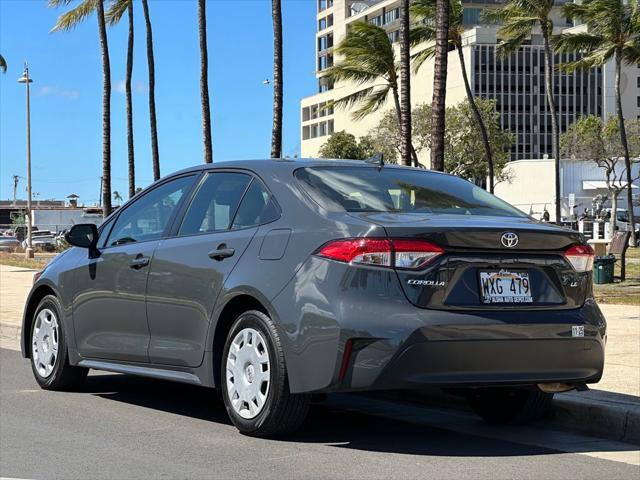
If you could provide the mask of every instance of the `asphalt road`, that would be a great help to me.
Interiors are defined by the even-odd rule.
[[[466,413],[394,403],[350,395],[330,396],[327,402],[313,406],[308,422],[300,433],[282,440],[259,440],[240,435],[227,420],[221,400],[216,392],[194,387],[147,379],[92,372],[82,392],[65,393],[41,391],[33,379],[29,365],[16,351],[0,350],[0,477],[41,479],[198,478],[242,479],[247,478],[394,478],[488,478],[532,478],[593,479],[638,478],[640,471],[640,454],[637,447],[547,430],[543,427],[513,428],[489,427]]]

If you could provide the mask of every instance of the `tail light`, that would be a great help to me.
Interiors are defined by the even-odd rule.
[[[587,272],[592,270],[595,255],[594,251],[590,245],[574,245],[566,250],[564,254],[565,257],[577,272]]]
[[[405,269],[417,269],[422,268],[444,252],[442,248],[430,242],[417,240],[365,238],[349,239],[332,241],[321,248],[317,254],[324,257],[343,262],[349,263]]]

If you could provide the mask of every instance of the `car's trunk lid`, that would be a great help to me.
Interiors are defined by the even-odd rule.
[[[577,273],[562,255],[569,246],[583,242],[580,233],[547,224],[540,224],[528,218],[405,213],[351,213],[351,215],[384,227],[389,237],[427,240],[444,248],[445,253],[420,271],[397,269],[399,279],[408,299],[418,307],[444,309],[552,309],[575,308],[581,306],[590,287],[590,273],[584,274]],[[496,290],[496,281],[501,288]]]

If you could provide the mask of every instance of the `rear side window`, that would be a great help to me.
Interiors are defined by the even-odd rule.
[[[315,201],[329,210],[355,212],[381,212],[426,213],[527,217],[524,213],[473,184],[458,177],[419,170],[391,168],[329,166],[304,168],[295,171],[295,175],[304,188]]]
[[[192,201],[185,215],[178,234],[185,235],[220,231],[229,229],[230,225],[241,199],[252,179],[249,175],[239,173],[220,172],[208,174]]]
[[[258,179],[254,179],[245,194],[239,207],[233,222],[232,229],[237,229],[250,227],[270,222],[278,218],[279,212],[272,197]]]

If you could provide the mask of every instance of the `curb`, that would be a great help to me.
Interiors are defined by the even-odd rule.
[[[595,390],[584,392],[572,392],[556,395],[553,402],[553,418],[548,422],[552,425],[591,435],[640,445],[640,399],[632,396]]]
[[[540,421],[539,424],[553,428],[565,430],[590,436],[640,445],[640,399],[633,396],[596,390],[590,390],[585,392],[570,392],[555,395],[552,404],[552,410],[549,418]],[[430,388],[421,392],[412,393],[406,392],[389,392],[364,394],[369,397],[389,400],[398,403],[410,403],[415,406],[436,407],[471,412],[465,400],[461,397],[452,395],[435,388]]]

